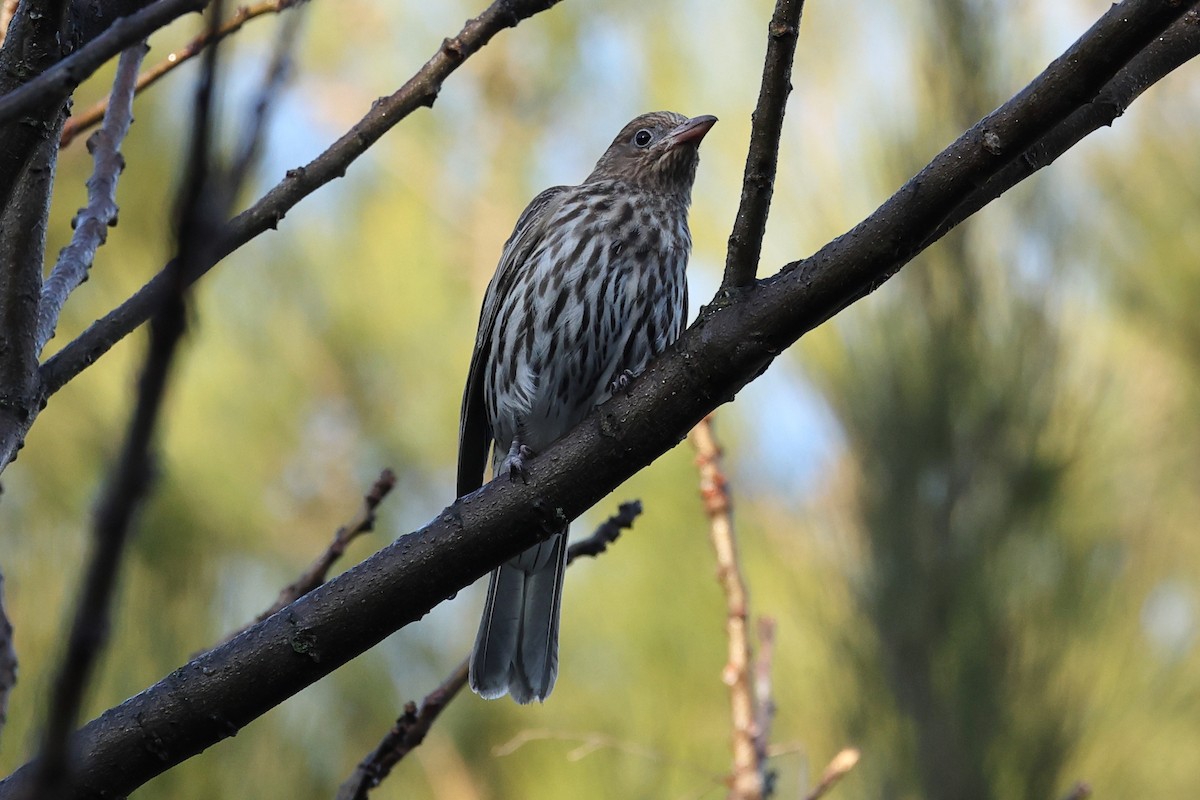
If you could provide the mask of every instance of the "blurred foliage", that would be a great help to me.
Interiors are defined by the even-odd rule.
[[[721,413],[754,611],[778,617],[776,758],[780,797],[795,797],[842,745],[863,746],[864,761],[835,791],[840,798],[1055,797],[1083,778],[1107,796],[1187,797],[1200,779],[1200,660],[1196,656],[1200,547],[1191,527],[1200,510],[1200,328],[1195,323],[1197,240],[1199,91],[1182,74],[1151,90],[1126,116],[938,244],[884,288],[806,339]],[[372,542],[360,540],[349,560],[425,522],[451,499],[458,404],[482,292],[519,209],[544,186],[581,179],[620,125],[640,111],[664,107],[722,118],[705,146],[693,211],[692,303],[712,294],[734,210],[771,3],[614,1],[601,6],[568,2],[500,37],[450,79],[435,106],[403,123],[339,180],[203,280],[168,402],[158,486],[124,567],[113,639],[88,703],[91,716],[138,691],[255,615],[315,555],[385,465],[401,475]],[[561,679],[551,701],[536,709],[462,696],[426,741],[373,796],[378,798],[717,797],[728,761],[722,599],[714,579],[690,451],[672,451],[574,527],[583,533],[624,498],[641,497],[648,511],[607,555],[574,566],[565,600]],[[805,255],[861,218],[959,131],[1020,88],[1099,12],[1090,5],[914,0],[893,4],[810,4],[805,14],[764,271]],[[3,482],[0,552],[22,665],[0,751],[0,774],[29,757],[88,541],[88,513],[122,435],[144,339],[137,333],[53,398]],[[328,797],[411,699],[420,699],[469,649],[482,599],[476,586],[228,740],[148,785],[137,798]],[[394,3],[312,0],[294,83],[279,99],[266,159],[246,192],[246,202],[319,151],[407,76],[482,2]],[[139,99],[121,190],[121,221],[58,331],[63,343],[126,296],[163,263],[193,71],[186,66]],[[272,20],[249,23],[225,51],[228,139],[232,142],[268,57]],[[53,212],[51,253],[64,244],[91,164],[79,143],[63,154]],[[192,18],[155,37],[150,62],[197,31]],[[80,106],[106,91],[108,73],[83,88]]]

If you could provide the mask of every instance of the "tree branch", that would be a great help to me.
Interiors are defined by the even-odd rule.
[[[40,403],[41,388],[37,359],[37,337],[38,301],[41,290],[49,204],[57,148],[50,146],[63,120],[60,115],[55,123],[31,149],[29,159],[0,212],[0,287],[0,471],[14,459]]]
[[[111,95],[112,103],[105,116],[104,126],[89,141],[89,149],[93,156],[95,170],[87,183],[89,204],[80,210],[73,221],[75,230],[71,243],[64,247],[52,272],[42,287],[38,315],[36,352],[40,354],[53,335],[62,309],[70,293],[85,281],[98,249],[106,242],[108,228],[116,225],[119,211],[116,201],[118,179],[125,166],[120,147],[132,124],[132,106],[137,69],[149,47],[144,41],[127,49],[121,54]]]
[[[759,734],[750,672],[753,655],[749,634],[748,590],[741,571],[732,519],[732,502],[721,464],[721,450],[713,430],[713,417],[710,413],[690,433],[700,478],[700,492],[709,521],[709,534],[717,560],[717,575],[726,599],[727,662],[721,678],[729,688],[731,709],[733,766],[729,782],[729,800],[760,800],[764,795],[764,759],[760,759]]]
[[[816,787],[805,796],[805,800],[819,800],[823,797],[850,771],[858,764],[861,754],[857,748],[845,748],[835,755],[824,771]]]
[[[131,15],[116,19],[104,31],[74,53],[58,62],[17,88],[0,97],[0,126],[9,123],[44,103],[47,97],[65,99],[79,85],[110,59],[186,13],[200,11],[208,5],[209,0],[157,0]]]
[[[480,50],[495,34],[557,4],[561,0],[496,0],[480,16],[468,21],[456,37],[445,40],[430,60],[393,95],[378,100],[364,118],[308,165],[294,169],[265,196],[230,222],[227,233],[216,246],[213,259],[204,265],[201,273],[258,235],[275,228],[296,204],[329,182],[344,175],[348,167],[386,132],[421,106],[431,106],[445,80],[469,57]],[[46,397],[52,394],[144,322],[165,288],[161,272],[119,307],[94,324],[41,367]]]
[[[755,700],[755,744],[756,756],[762,773],[763,789],[763,796],[768,797],[773,794],[776,775],[775,770],[769,770],[766,765],[769,755],[770,735],[776,711],[772,685],[772,671],[777,625],[774,617],[759,617],[757,627],[759,654],[755,664],[754,696]]]
[[[252,624],[260,622],[324,583],[331,567],[345,552],[347,547],[355,538],[374,529],[377,508],[394,487],[396,482],[396,474],[390,469],[384,469],[366,495],[354,517],[336,531],[332,540],[326,549],[297,580],[282,589],[272,606],[257,616]],[[246,629],[248,625],[225,638],[230,640]]]
[[[18,660],[13,640],[13,628],[5,611],[4,596],[4,578],[0,573],[0,734],[2,734],[7,720],[8,698],[17,681]]]
[[[529,484],[498,480],[457,501],[419,531],[404,537],[225,644],[211,650],[85,726],[76,737],[86,789],[78,797],[127,794],[148,779],[222,739],[429,610],[494,567],[561,529],[562,520],[577,517],[642,467],[679,442],[700,419],[760,374],[782,350],[842,307],[848,298],[881,284],[917,254],[947,216],[973,192],[1099,92],[1114,75],[1193,4],[1174,5],[1166,0],[1126,0],[1112,8],[1074,45],[1021,92],[960,137],[872,215],[806,261],[789,264],[775,276],[751,285],[736,302],[708,306],[675,346],[649,366],[626,394],[618,394],[529,464]],[[15,798],[29,784],[29,765],[0,783],[0,800]]]
[[[759,97],[752,119],[751,136],[744,174],[740,205],[728,243],[727,256],[722,288],[726,292],[750,285],[755,278],[767,221],[776,173],[780,140],[788,95],[792,92],[791,75],[804,1],[800,0],[777,0],[768,30],[769,36]]]
[[[377,747],[358,765],[353,773],[341,786],[335,800],[366,800],[370,790],[380,785],[400,760],[423,742],[433,724],[444,709],[463,689],[468,680],[468,659],[464,658],[454,672],[423,700],[420,709],[411,701],[406,704],[402,714]],[[574,543],[568,548],[567,565],[582,557],[596,557],[607,551],[608,545],[616,541],[622,530],[631,528],[635,520],[642,512],[642,503],[636,500],[620,504],[617,514],[611,516],[586,539]]]
[[[238,7],[228,20],[213,32],[208,28],[181,48],[170,53],[161,61],[141,74],[137,79],[135,93],[140,93],[173,70],[201,53],[208,44],[219,41],[236,32],[249,20],[268,14],[279,13],[296,5],[300,0],[269,0],[254,5]],[[83,111],[74,114],[67,119],[59,143],[61,148],[68,146],[77,136],[101,121],[108,107],[109,99],[105,97]]]

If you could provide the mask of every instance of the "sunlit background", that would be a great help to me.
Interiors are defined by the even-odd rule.
[[[1200,536],[1200,225],[1200,86],[1193,63],[1153,88],[1120,119],[958,229],[877,292],[807,337],[720,413],[754,613],[776,617],[774,758],[779,798],[798,797],[841,746],[860,746],[863,758],[835,798],[1055,798],[1085,779],[1104,797],[1189,798],[1200,783]],[[149,685],[261,611],[312,560],[384,466],[400,476],[375,533],[356,543],[342,568],[429,519],[452,500],[458,405],[483,290],[519,211],[543,187],[580,181],[620,127],[639,112],[663,108],[721,118],[704,143],[692,214],[691,297],[696,308],[716,289],[736,202],[771,7],[769,2],[569,0],[499,37],[450,78],[432,110],[417,111],[334,183],[202,280],[168,402],[158,483],[124,568],[113,638],[88,703],[88,718]],[[583,534],[625,499],[642,498],[646,513],[607,555],[572,567],[564,603],[560,681],[540,708],[462,696],[373,798],[718,798],[730,756],[723,612],[690,450],[683,444],[631,481],[573,529]],[[760,275],[808,254],[861,219],[962,130],[1016,92],[1108,8],[1107,1],[918,0],[888,3],[810,1],[804,15],[773,210]],[[53,398],[6,477],[0,511],[0,559],[22,667],[0,748],[0,774],[30,757],[88,541],[89,512],[123,435],[144,337],[139,331]],[[458,664],[473,640],[483,593],[477,585],[226,741],[148,785],[137,798],[327,798],[387,730],[407,700],[421,698]],[[418,68],[484,0],[429,2],[310,1],[292,82],[278,99],[265,158],[241,201],[246,204],[325,147]],[[72,299],[52,351],[141,285],[170,254],[169,214],[187,134],[194,64],[139,97],[120,194],[121,216],[88,281]],[[225,121],[231,144],[260,86],[278,17],[252,20],[223,52]],[[57,179],[51,255],[66,242],[91,164],[80,141],[65,151]],[[200,30],[193,16],[152,40],[151,64]],[[79,108],[105,93],[111,70],[83,88]]]

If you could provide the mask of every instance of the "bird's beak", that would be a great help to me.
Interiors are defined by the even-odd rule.
[[[717,121],[717,117],[710,115],[702,115],[689,119],[682,123],[670,132],[664,141],[667,150],[672,150],[684,144],[691,143],[698,145],[707,133]]]

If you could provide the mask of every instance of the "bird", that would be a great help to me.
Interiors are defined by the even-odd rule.
[[[538,194],[519,217],[484,296],[461,409],[457,487],[459,498],[481,487],[490,450],[494,477],[527,480],[526,461],[555,441],[616,392],[627,391],[631,381],[682,333],[687,313],[686,268],[692,246],[687,216],[702,140],[717,120],[711,115],[690,117],[664,110],[640,115],[624,126],[582,184],[552,187]],[[490,700],[509,694],[519,704],[546,700],[555,685],[558,669],[558,637],[568,533],[565,527],[491,572],[484,611],[469,663],[469,684],[475,693]]]

